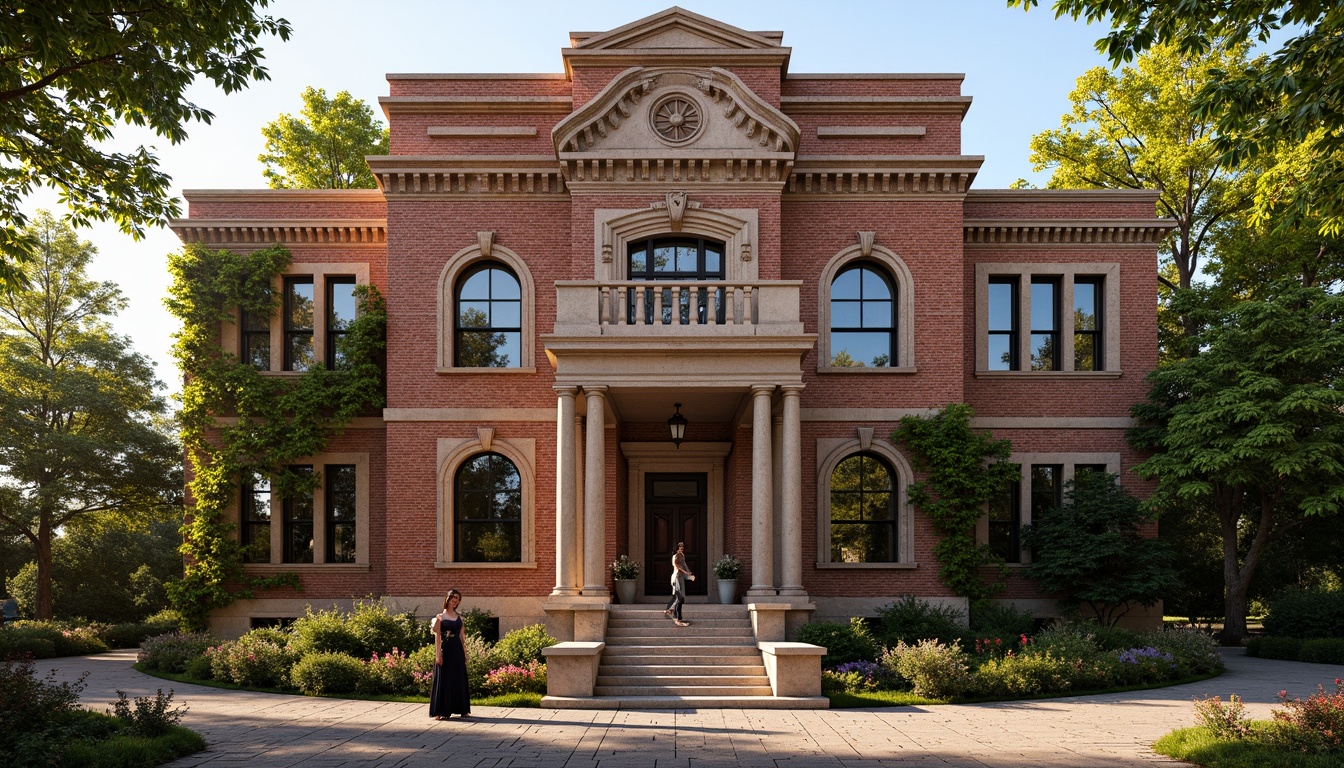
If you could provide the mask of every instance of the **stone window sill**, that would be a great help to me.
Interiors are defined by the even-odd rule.
[[[918,563],[848,563],[818,562],[815,567],[821,570],[867,570],[871,569],[880,570],[912,570],[918,568]]]

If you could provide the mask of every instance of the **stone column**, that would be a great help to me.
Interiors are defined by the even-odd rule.
[[[584,547],[583,543],[585,520],[584,512],[585,500],[585,473],[584,458],[585,448],[584,415],[577,413],[574,418],[573,443],[572,448],[575,459],[575,485],[574,494],[576,509],[575,522],[569,542],[568,558],[572,564],[571,583],[573,594],[579,594],[584,582]]]
[[[577,563],[574,557],[573,539],[577,530],[577,516],[575,486],[576,481],[574,441],[576,387],[556,386],[557,402],[556,514],[556,581],[552,595],[563,596],[579,594],[575,588]]]
[[[605,585],[605,403],[606,386],[584,386],[587,403],[585,466],[584,529],[584,562],[583,595],[607,597],[609,593]]]
[[[755,385],[751,387],[753,415],[752,422],[752,584],[747,593],[749,597],[775,596],[776,592],[773,583],[773,530],[771,420],[771,397],[775,385]]]
[[[802,535],[801,430],[800,397],[803,386],[799,385],[782,386],[783,402],[781,489],[781,522],[783,529],[781,533],[782,564],[780,595],[802,596],[806,594],[802,581]]]
[[[783,572],[783,543],[782,539],[783,529],[781,506],[783,495],[782,484],[784,475],[783,464],[783,414],[773,414],[772,419],[772,491],[773,571],[776,578],[774,586],[779,587],[779,578]]]

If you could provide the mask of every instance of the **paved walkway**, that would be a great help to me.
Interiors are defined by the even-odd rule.
[[[115,700],[118,688],[131,696],[151,694],[159,687],[175,689],[175,701],[191,707],[183,723],[204,735],[209,749],[170,764],[175,767],[390,766],[410,768],[443,764],[459,768],[815,768],[877,768],[881,766],[950,766],[956,768],[1100,768],[1177,763],[1150,751],[1151,743],[1169,730],[1192,724],[1192,696],[1240,694],[1255,718],[1266,718],[1280,689],[1302,697],[1344,675],[1344,667],[1252,659],[1234,651],[1227,654],[1228,673],[1208,681],[1149,691],[1033,701],[866,710],[644,710],[612,711],[476,708],[471,719],[439,722],[428,719],[426,705],[315,698],[232,691],[170,683],[133,671],[134,651],[44,661],[38,664],[39,673],[54,668],[60,680],[88,672],[82,703],[101,710]]]

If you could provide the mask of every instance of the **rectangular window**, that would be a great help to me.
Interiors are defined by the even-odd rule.
[[[1060,371],[1059,296],[1059,282],[1057,278],[1034,277],[1031,281],[1030,333],[1031,355],[1031,371]]]
[[[989,504],[989,546],[992,552],[1008,563],[1018,563],[1022,561],[1019,535],[1021,526],[1020,482],[1012,481]]]
[[[356,563],[356,467],[352,465],[325,465],[325,512],[326,544],[325,563]]]
[[[269,371],[271,367],[270,313],[249,312],[240,308],[239,313],[240,341],[239,354],[240,361],[262,371]]]
[[[243,548],[243,561],[250,563],[270,563],[271,544],[270,540],[271,522],[271,487],[269,479],[260,474],[250,473],[245,477],[242,487],[240,525],[240,542]]]
[[[1062,487],[1063,465],[1031,465],[1031,520],[1035,521],[1043,518],[1062,504]]]
[[[311,493],[288,495],[283,501],[283,521],[284,563],[313,563],[314,505]],[[295,474],[311,476],[314,468],[310,465],[294,465],[286,469]]]
[[[327,277],[326,284],[326,364],[329,369],[342,368],[345,361],[341,345],[356,316],[355,278],[351,276]]]
[[[284,278],[284,371],[309,371],[314,363],[314,282],[311,276]]]
[[[1018,283],[1016,277],[991,277],[988,284],[988,370],[1018,370],[1017,320],[1018,310]]]
[[[1074,371],[1103,371],[1101,326],[1102,308],[1102,279],[1098,277],[1078,277],[1074,284]]]
[[[1079,464],[1075,466],[1075,479],[1084,472],[1103,473],[1108,473],[1108,468],[1106,464]]]

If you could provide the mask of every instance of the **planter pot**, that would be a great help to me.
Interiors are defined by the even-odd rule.
[[[735,603],[737,579],[730,580],[720,579],[718,582],[719,602],[722,604],[731,604]]]
[[[614,579],[615,590],[617,598],[621,604],[633,604],[635,600],[637,579]]]

